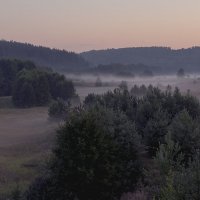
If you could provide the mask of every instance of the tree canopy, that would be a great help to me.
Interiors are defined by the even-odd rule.
[[[8,96],[12,95],[13,88],[14,84],[14,82],[18,73],[19,72],[24,69],[29,69],[29,70],[37,68],[33,62],[27,61],[22,61],[14,59],[15,60],[7,59],[1,59],[0,62],[0,96]]]
[[[200,133],[199,129],[200,111],[200,103],[195,97],[181,94],[178,88],[163,91],[150,85],[151,86],[135,86],[130,91],[126,88],[117,88],[112,92],[110,91],[102,95],[89,94],[86,98],[82,106],[76,107],[68,113],[68,117],[63,125],[57,132],[57,137],[51,161],[45,175],[35,181],[30,187],[26,194],[28,200],[50,199],[66,200],[117,200],[129,193],[132,199],[139,197],[142,199],[161,199],[165,200],[172,199],[176,200],[189,199],[199,199],[200,155]],[[141,95],[135,95],[135,91],[137,91]]]
[[[18,73],[16,80],[14,84],[13,95],[13,101],[16,106],[21,107],[39,106],[46,105],[52,97],[55,101],[58,97],[59,98],[66,100],[70,99],[75,94],[75,90],[72,82],[67,80],[66,79],[63,75],[59,75],[58,73],[47,72],[36,69],[32,70],[27,70],[25,69]]]

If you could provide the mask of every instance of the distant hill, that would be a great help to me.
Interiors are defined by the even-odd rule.
[[[141,63],[150,66],[154,66],[162,72],[166,73],[167,72],[176,72],[179,68],[183,68],[189,72],[193,72],[200,71],[200,47],[196,47],[185,49],[174,50],[170,48],[162,47],[140,47],[136,48],[124,48],[116,49],[98,50],[94,50],[86,52],[79,54],[89,62],[95,65],[101,65],[99,64],[107,65],[112,63],[131,64],[137,64]]]
[[[32,61],[38,65],[47,67],[51,67],[53,69],[57,71],[77,71],[87,68],[89,64],[79,55],[75,53],[71,52],[68,52],[64,50],[53,49],[45,47],[31,45],[33,44],[22,43],[11,41],[0,40],[0,59],[3,58],[14,58],[22,60],[28,60]]]

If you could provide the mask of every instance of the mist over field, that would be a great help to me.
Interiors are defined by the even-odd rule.
[[[84,74],[80,75],[74,74],[65,74],[66,77],[74,82],[76,90],[78,94],[81,98],[83,100],[89,93],[102,94],[108,92],[106,91],[111,91],[118,87],[119,85],[122,81],[126,81],[129,89],[130,89],[135,85],[141,86],[142,85],[148,86],[151,85],[160,88],[161,90],[165,90],[168,85],[172,86],[172,88],[178,87],[183,93],[187,93],[188,91],[193,95],[199,98],[200,98],[200,74],[195,73],[197,74],[188,74],[183,78],[177,77],[177,75],[154,75],[156,76],[146,78],[142,77],[136,77],[130,78],[130,77],[106,75],[98,75]],[[98,87],[94,86],[98,78],[102,81],[102,86]]]

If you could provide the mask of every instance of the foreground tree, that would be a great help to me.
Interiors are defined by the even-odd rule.
[[[51,172],[51,183],[50,190],[52,199],[63,200],[69,199],[90,200],[110,200],[119,199],[124,192],[133,191],[141,174],[141,167],[138,160],[139,137],[138,136],[133,123],[130,123],[125,115],[108,110],[99,108],[94,108],[89,110],[77,109],[58,132],[57,141],[57,145],[54,151],[53,163],[50,170]],[[47,191],[45,188],[41,191]]]
[[[137,155],[137,149],[139,144],[138,137],[134,126],[124,115],[107,110],[97,108],[86,111],[83,110],[74,114],[71,118],[58,133],[58,138],[57,147],[55,151],[55,158],[52,170],[56,181],[56,185],[60,185],[58,189],[64,192],[65,188],[76,197],[81,200],[91,200],[100,199],[104,200],[109,199],[114,199],[121,196],[120,195],[124,192],[134,189],[140,174]]]

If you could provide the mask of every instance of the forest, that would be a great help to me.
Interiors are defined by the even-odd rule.
[[[182,66],[176,70],[172,79],[157,76],[159,68],[152,65],[136,64],[103,64],[78,71],[86,80],[82,82],[75,77],[69,78],[68,73],[63,75],[46,66],[42,66],[29,60],[9,59],[0,59],[0,133],[3,137],[0,146],[0,200],[120,200],[199,200],[200,188],[200,103],[197,95],[193,97],[193,87],[198,89],[200,79],[195,76],[188,77]],[[116,82],[113,82],[109,76],[110,82],[106,82],[105,75],[116,77]],[[163,79],[174,85],[159,84],[159,79]],[[95,79],[92,83],[86,73],[94,75]],[[186,90],[180,90],[176,85],[184,86]],[[89,92],[82,93],[80,89],[89,89]],[[183,84],[190,84],[190,90]],[[148,81],[155,83],[147,85]],[[6,124],[12,121],[12,126]],[[12,108],[8,102],[12,102]],[[123,81],[122,77],[129,82]]]
[[[26,191],[22,193],[18,187],[12,194],[12,199],[42,200],[68,200],[115,200],[119,199],[124,200],[133,200],[137,199],[144,200],[150,199],[167,200],[199,199],[200,193],[200,157],[199,153],[200,145],[200,128],[199,124],[200,116],[200,105],[199,101],[188,93],[184,95],[176,87],[173,91],[170,86],[164,91],[152,86],[153,85],[139,87],[135,85],[130,91],[125,87],[119,87],[102,95],[89,94],[81,106],[71,107],[62,101],[56,104],[65,114],[61,113],[61,117],[63,122],[61,127],[57,130],[56,139],[48,165],[32,183]]]
[[[56,71],[75,71],[80,70],[86,68],[88,68],[89,63],[82,58],[82,57],[77,54],[73,52],[69,52],[64,50],[53,49],[45,47],[32,45],[33,44],[14,42],[16,41],[10,41],[0,40],[0,58],[7,58],[23,60],[29,60],[33,62],[37,65],[44,67],[50,67]]]
[[[101,64],[104,65],[108,65],[112,63],[118,63],[127,65],[134,64],[139,64],[141,63],[148,66],[154,66],[156,70],[155,73],[172,74],[178,70],[179,68],[183,68],[189,72],[199,72],[199,67],[200,63],[199,59],[200,49],[199,47],[195,47],[182,49],[173,49],[166,47],[137,47],[132,48],[128,48],[112,49],[98,50],[94,50],[86,52],[79,54],[89,62],[97,66]]]
[[[0,40],[0,58],[3,59],[8,58],[20,60],[28,60],[34,62],[38,66],[43,67],[49,67],[58,72],[64,73],[87,74],[85,73],[94,74],[111,74],[115,76],[131,76],[143,74],[150,71],[154,74],[174,74],[181,68],[182,68],[189,73],[199,72],[199,58],[200,48],[196,47],[185,49],[174,50],[170,48],[162,47],[147,47],[112,49],[83,52],[79,54],[63,50],[53,49],[46,47],[12,41]]]

